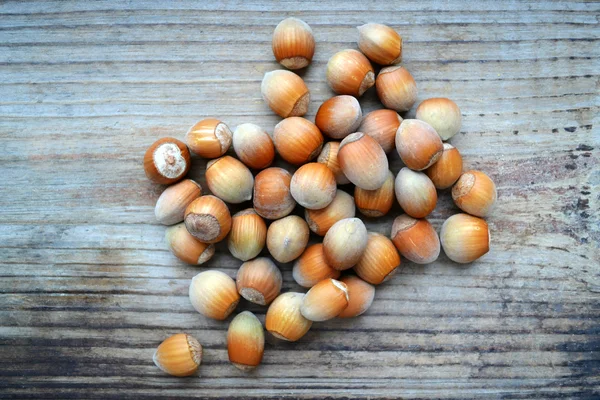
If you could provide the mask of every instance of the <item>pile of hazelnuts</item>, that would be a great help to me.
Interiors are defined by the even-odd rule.
[[[169,185],[158,199],[155,210],[157,221],[168,226],[165,239],[174,255],[188,264],[201,265],[214,255],[214,244],[226,239],[229,252],[242,262],[235,279],[217,270],[202,271],[192,279],[188,294],[194,308],[206,317],[224,321],[235,310],[241,297],[267,307],[265,329],[276,338],[295,342],[305,335],[314,322],[359,316],[371,306],[376,286],[389,279],[401,264],[400,254],[414,263],[425,264],[436,261],[442,248],[449,259],[459,263],[469,263],[489,252],[490,230],[484,219],[497,198],[495,184],[483,171],[464,171],[459,150],[445,142],[460,130],[462,116],[456,103],[443,97],[424,100],[416,110],[416,119],[404,119],[397,114],[410,110],[417,100],[417,86],[411,74],[402,65],[402,37],[389,26],[371,23],[359,27],[358,50],[343,50],[333,55],[327,65],[327,83],[337,94],[319,107],[314,123],[302,117],[308,110],[310,93],[302,78],[289,70],[276,70],[265,74],[261,87],[262,95],[269,107],[282,118],[271,135],[255,124],[241,124],[233,132],[219,119],[204,119],[189,129],[184,143],[174,138],[161,138],[150,147],[144,157],[144,171],[153,182]],[[237,367],[246,371],[260,365],[264,349],[264,331],[261,321],[250,311],[240,312],[230,323],[227,336],[229,360]],[[307,67],[313,58],[315,42],[310,26],[297,18],[286,18],[275,28],[272,48],[278,63],[291,70]],[[157,349],[153,360],[163,371],[179,377],[194,374],[202,359],[202,345],[192,336],[182,333],[167,338]],[[464,212],[451,216],[443,224],[439,235],[426,218],[437,205],[437,190],[451,188],[453,201]],[[368,231],[355,209],[368,218],[381,217],[389,212],[396,198],[404,212],[394,220],[390,237]],[[182,180],[190,168],[190,151],[208,160],[205,176],[210,195],[204,195],[202,186],[191,180]],[[293,264],[293,279],[309,292],[281,292],[282,275],[274,261]],[[384,108],[363,116],[358,98],[374,84]],[[397,151],[405,166],[395,177],[390,170],[386,153]],[[298,168],[293,174],[283,168],[271,167],[276,154]],[[231,216],[228,205],[249,202],[254,205]],[[308,246],[310,232],[323,238],[322,243]],[[354,197],[336,186],[354,184]],[[291,214],[297,205],[304,207],[304,218]],[[376,78],[371,62],[383,66]],[[258,257],[266,246],[271,257]],[[356,275],[340,275],[351,268]],[[232,145],[236,157],[226,154]]]

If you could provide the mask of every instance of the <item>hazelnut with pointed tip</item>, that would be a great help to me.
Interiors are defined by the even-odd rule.
[[[368,237],[366,228],[363,222],[357,218],[347,218],[337,222],[329,229],[324,238],[323,242],[325,259],[330,266],[338,270],[344,270],[353,267],[359,260],[363,254],[367,244]]]
[[[373,86],[375,80],[374,71],[369,61],[363,54],[358,51],[350,49],[346,49],[335,54],[328,60],[326,75],[328,83],[332,90],[337,93],[359,97],[368,89]]]
[[[207,317],[219,320],[223,320],[227,318],[236,307],[240,299],[234,280],[226,274],[220,271],[214,270],[207,270],[196,275],[192,280],[189,289],[189,298],[195,310]]]
[[[274,129],[273,138],[275,147],[280,156],[289,163],[296,165],[301,165],[317,157],[321,151],[323,144],[323,137],[318,127],[306,119],[299,117],[291,117],[283,120],[276,125]]]
[[[281,290],[282,282],[282,276],[280,271],[274,263],[268,258],[264,257],[260,257],[243,263],[237,273],[236,282],[238,293],[247,300],[253,303],[261,305],[268,305],[278,296]]]
[[[192,265],[200,265],[210,260],[213,256],[215,252],[214,244],[205,243],[200,241],[191,235],[187,230],[184,223],[181,223],[167,228],[165,234],[165,239],[171,252],[182,261]]]
[[[295,215],[291,215],[273,222],[269,227],[267,233],[267,248],[274,259],[282,263],[286,263],[292,261],[300,256],[305,249],[308,242],[310,233],[307,223],[301,218]]]
[[[174,376],[183,377],[192,375],[197,371],[202,359],[202,347],[198,340],[190,335],[184,333],[180,333],[169,337],[160,344],[154,354],[153,359],[155,365],[165,372]]]
[[[266,243],[267,227],[262,217],[258,215],[253,208],[249,208],[235,214],[232,218],[232,224],[227,243],[229,251],[234,257],[243,261],[247,261],[254,258],[259,255]]]
[[[364,133],[359,132],[348,135],[341,143],[338,153],[338,159],[345,176],[354,184],[359,187],[366,190],[374,190],[380,188],[384,183],[388,176],[389,166],[387,156],[377,141]]]
[[[398,154],[407,167],[413,170],[419,171],[424,170],[436,163],[441,156],[443,151],[443,144],[439,136],[433,128],[425,122],[413,119],[404,119],[397,130],[395,141]]]
[[[255,124],[246,123],[237,126],[233,134],[233,147],[234,151],[240,160],[248,167],[259,170],[268,167],[272,163],[275,156],[275,150],[273,142],[267,132]]]
[[[438,258],[440,251],[440,240],[433,226],[425,219],[415,219],[406,214],[402,214],[395,219],[393,223],[391,235],[392,241],[402,256],[413,262],[420,264],[427,264],[433,262]]]
[[[312,321],[305,318],[302,314],[300,310],[303,303],[304,293],[288,292],[280,295],[272,302],[267,311],[265,319],[265,327],[273,336],[279,339],[287,341],[296,341],[303,337],[308,331],[312,325]]]
[[[296,116],[301,116],[306,114],[310,100],[310,94],[308,89],[302,78],[290,71],[284,70],[275,70],[265,74],[261,86],[261,91],[263,99],[272,110],[282,118],[286,118]]]
[[[264,350],[264,333],[262,325],[259,319],[251,311],[243,311],[232,320],[229,326],[227,334],[227,342],[228,356],[231,363],[237,368],[243,371],[249,371],[257,367],[262,361]]]
[[[413,106],[417,99],[417,86],[415,81],[411,74],[404,68],[400,66],[384,67],[379,73],[376,79],[375,84],[379,98],[386,108],[401,112],[407,111]]]
[[[351,133],[356,132],[362,120],[362,113],[360,105],[358,101],[355,97],[347,95],[339,95],[326,100],[319,108],[315,117],[315,123],[322,133],[334,139],[342,139]]]
[[[405,213],[415,218],[423,218],[430,214],[434,209],[437,203],[437,194],[436,189],[432,182],[425,173],[411,170],[405,167],[399,171],[395,181],[395,191],[397,200]]]
[[[400,63],[402,60],[402,38],[395,30],[388,26],[381,24],[369,23],[358,27],[359,35],[358,45],[361,51],[372,61],[381,65],[391,65]]]
[[[472,170],[463,173],[452,189],[452,197],[455,203],[461,210],[478,217],[483,217],[489,214],[497,198],[496,186],[489,176],[480,171]]]
[[[230,146],[232,141],[232,132],[226,124],[217,119],[209,118],[198,122],[190,128],[186,135],[186,142],[192,152],[204,158],[212,159],[217,158],[226,153]]]
[[[282,20],[277,26],[273,34],[272,45],[273,52],[276,60],[286,68],[294,70],[303,68],[309,65],[313,58],[315,47],[315,41],[312,30],[308,24],[297,18],[292,17]]]

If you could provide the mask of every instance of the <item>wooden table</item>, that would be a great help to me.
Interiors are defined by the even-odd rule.
[[[115,2],[2,1],[0,10],[0,398],[102,398],[248,397],[492,398],[597,398],[600,394],[600,227],[599,108],[600,4],[591,2],[408,1],[404,2],[323,0],[316,2],[211,1]],[[318,43],[314,61],[303,75],[312,93],[308,119],[332,93],[324,81],[326,60],[337,50],[356,47],[356,26],[368,22],[387,23],[405,36],[404,64],[419,83],[419,101],[434,96],[451,97],[462,107],[463,130],[450,141],[462,152],[466,167],[487,171],[498,183],[498,206],[488,220],[492,230],[491,253],[471,265],[456,265],[443,256],[427,267],[403,261],[402,270],[392,281],[378,287],[374,306],[360,319],[319,323],[298,343],[281,343],[269,338],[262,367],[250,374],[235,369],[227,360],[225,333],[228,323],[207,320],[192,309],[187,294],[190,278],[207,268],[183,265],[170,254],[163,240],[165,228],[154,221],[153,206],[163,187],[149,183],[141,167],[143,152],[157,138],[170,135],[182,138],[194,121],[213,115],[233,126],[250,121],[271,130],[278,120],[261,100],[260,83],[264,73],[277,68],[269,43],[274,26],[286,16],[298,16],[312,25]],[[192,333],[206,349],[199,376],[185,379],[167,377],[151,363],[154,349],[165,337],[180,331]],[[226,254],[222,245],[209,265],[234,276],[240,263]],[[444,219],[457,211],[446,191],[430,219],[438,230]],[[389,234],[396,207],[388,218],[367,221],[369,229]],[[365,112],[381,107],[372,89],[360,100]],[[291,265],[282,265],[285,290],[299,290],[291,275]],[[191,177],[203,183],[204,162],[196,157]],[[266,309],[244,303],[238,309],[248,308],[263,318]],[[392,169],[397,173],[402,163],[393,156]]]

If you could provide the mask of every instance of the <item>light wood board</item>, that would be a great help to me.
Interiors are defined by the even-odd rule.
[[[1,1],[0,11],[0,398],[292,398],[296,397],[443,398],[598,398],[600,394],[600,189],[600,79],[600,3],[549,1],[321,1],[311,2],[219,1],[135,2]],[[164,228],[154,221],[153,206],[163,187],[146,180],[141,164],[144,151],[159,136],[183,137],[188,128],[202,117],[218,117],[233,127],[249,121],[271,130],[278,120],[260,98],[260,82],[265,72],[278,68],[271,51],[270,37],[276,24],[288,15],[302,18],[312,26],[317,42],[315,60],[302,74],[312,93],[308,119],[312,119],[321,102],[334,95],[325,83],[325,64],[334,51],[356,47],[356,26],[368,22],[386,23],[404,36],[404,63],[418,82],[420,101],[429,97],[451,97],[461,106],[463,129],[451,142],[462,151],[466,168],[481,169],[493,177],[498,187],[498,206],[488,219],[492,232],[491,252],[472,265],[460,266],[444,257],[424,267],[403,260],[402,269],[391,281],[378,287],[373,307],[359,319],[319,323],[298,343],[282,343],[269,338],[262,366],[250,374],[239,371],[227,362],[225,335],[228,323],[207,320],[192,309],[186,294],[191,277],[207,268],[186,266],[171,256],[163,240]],[[179,379],[166,376],[151,363],[154,349],[164,338],[181,330],[195,335],[205,347],[204,358],[198,377]],[[209,266],[234,276],[239,264],[221,244]],[[438,230],[444,219],[458,211],[445,191],[430,219]],[[402,211],[396,206],[387,218],[368,220],[368,229],[389,234],[393,218]],[[381,107],[372,89],[360,101],[365,113]],[[281,265],[285,290],[298,290],[289,265]],[[203,183],[205,161],[195,158],[191,177]],[[238,309],[251,309],[263,320],[265,308],[242,303]],[[390,162],[395,173],[402,167],[397,155]]]

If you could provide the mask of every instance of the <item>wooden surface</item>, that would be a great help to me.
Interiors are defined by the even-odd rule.
[[[115,398],[235,397],[506,398],[598,398],[600,394],[599,161],[600,4],[592,2],[402,1],[321,1],[309,3],[244,1],[112,2],[0,1],[0,398]],[[261,100],[259,88],[263,73],[278,68],[271,53],[270,38],[275,25],[286,16],[299,16],[312,26],[318,43],[314,63],[303,73],[312,94],[308,119],[313,119],[319,104],[332,95],[324,81],[326,60],[337,50],[356,47],[357,25],[374,21],[393,25],[405,38],[404,61],[419,85],[419,101],[432,96],[452,97],[461,107],[464,121],[461,133],[450,141],[461,150],[467,168],[483,169],[497,181],[498,205],[490,219],[492,242],[491,252],[473,265],[452,264],[443,254],[433,265],[421,266],[403,261],[401,274],[378,288],[373,307],[361,319],[317,323],[299,343],[268,342],[262,367],[248,375],[228,364],[225,343],[226,322],[209,321],[193,310],[186,295],[191,277],[207,268],[182,265],[169,253],[163,240],[164,228],[154,221],[153,206],[163,187],[147,182],[141,164],[144,151],[156,138],[171,135],[181,138],[195,121],[212,115],[234,126],[249,121],[271,130],[278,120]],[[179,379],[166,376],[151,363],[154,349],[164,338],[181,330],[195,335],[206,349],[199,377]],[[224,253],[222,245],[209,265],[233,276],[240,263]],[[445,218],[458,211],[444,192],[431,220],[438,230]],[[368,221],[369,229],[389,234],[396,207],[388,218]],[[373,89],[360,100],[365,112],[379,108]],[[285,290],[297,290],[289,265],[282,265]],[[197,158],[190,176],[201,181],[205,163]],[[265,309],[243,303],[238,309],[248,308],[264,318]],[[402,166],[396,156],[391,159],[394,173]]]

